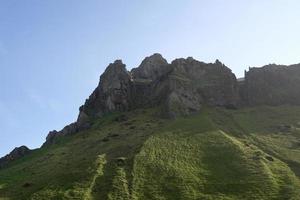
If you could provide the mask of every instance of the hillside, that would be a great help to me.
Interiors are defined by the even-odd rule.
[[[74,135],[58,139],[52,146],[36,150],[29,155],[13,163],[7,168],[0,170],[1,199],[8,199],[299,199],[300,193],[300,138],[299,123],[300,107],[281,106],[279,107],[263,107],[235,110],[207,108],[200,114],[175,120],[157,119],[155,109],[149,109],[108,115],[93,122],[92,128]],[[280,128],[287,125],[291,128],[285,131]]]
[[[118,60],[110,64],[101,77],[98,86],[81,108],[77,121],[67,126],[62,131],[51,131],[42,147],[34,150],[29,150],[25,147],[17,148],[10,154],[0,160],[0,199],[14,200],[25,199],[41,200],[46,199],[108,199],[112,200],[193,199],[232,200],[275,199],[300,199],[300,107],[295,87],[299,85],[297,75],[286,77],[299,71],[298,65],[290,66],[278,66],[272,65],[261,68],[251,68],[245,75],[245,81],[239,82],[229,68],[217,60],[215,63],[205,63],[197,61],[192,58],[178,59],[169,64],[160,54],[154,54],[143,61],[139,67],[128,72],[122,61]],[[272,84],[280,81],[280,87]]]

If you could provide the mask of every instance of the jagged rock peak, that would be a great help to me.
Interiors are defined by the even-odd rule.
[[[121,77],[119,76],[129,76],[129,74],[127,70],[126,71],[126,66],[127,65],[123,64],[122,60],[115,60],[114,62],[109,64],[107,68],[106,68],[104,72],[100,77],[100,81],[99,85],[103,84],[103,82],[107,81],[108,78],[113,78],[113,80],[108,81],[110,82],[114,82],[112,81]]]
[[[285,103],[296,104],[300,104],[300,89],[298,91],[300,71],[300,64],[288,66],[269,65],[261,68],[250,68],[249,72],[245,72],[245,78],[238,81],[230,69],[217,59],[214,63],[205,63],[197,60],[192,57],[176,59],[169,64],[160,54],[153,54],[142,61],[139,67],[135,68],[128,72],[121,59],[109,64],[105,71],[100,77],[100,83],[86,101],[84,105],[80,107],[80,112],[77,121],[67,126],[59,132],[53,131],[49,133],[45,144],[51,144],[59,136],[73,134],[86,129],[92,125],[90,120],[96,117],[100,117],[107,113],[118,111],[127,111],[139,108],[159,107],[163,115],[170,117],[185,115],[201,111],[202,107],[206,105],[213,106],[220,106],[228,108],[235,108],[245,105],[258,105],[262,104],[273,105],[280,105]]]
[[[126,68],[126,66],[127,65],[123,64],[122,60],[117,60],[110,64],[108,66],[104,72],[100,77],[100,79],[99,86],[100,86],[105,89],[109,89],[114,86],[115,83],[120,81],[121,78],[121,80],[130,78],[130,75]]]
[[[186,115],[200,111],[202,105],[235,106],[238,100],[237,94],[236,79],[233,73],[220,62],[207,64],[196,60],[192,57],[175,59],[170,65],[160,54],[156,53],[144,59],[138,67],[129,72],[127,71],[126,66],[121,60],[117,60],[112,63],[110,63],[100,78],[99,84],[80,109],[80,113],[76,122],[69,125],[59,132],[53,131],[49,133],[45,144],[50,144],[55,142],[55,138],[64,135],[73,134],[91,126],[89,120],[96,117],[100,117],[107,113],[118,111],[126,111],[138,108],[155,107],[162,106],[162,115],[175,117],[181,115]]]
[[[215,64],[219,66],[225,67],[225,65],[218,59],[216,59]]]
[[[166,59],[162,57],[162,55],[158,53],[157,53],[145,58],[139,66],[138,68],[134,68],[131,72],[134,79],[149,79],[154,80],[164,74],[165,74],[168,69],[167,68],[168,63]]]
[[[100,77],[100,81],[98,86],[86,101],[84,105],[80,109],[79,119],[81,120],[87,116],[101,116],[105,113],[115,111],[123,111],[128,109],[129,105],[130,93],[130,89],[132,80],[130,73],[126,70],[126,66],[121,60],[117,60],[113,63],[109,64],[105,71]]]
[[[108,65],[104,72],[100,77],[99,85],[96,88],[86,101],[84,105],[80,107],[78,116],[77,121],[66,126],[60,131],[50,131],[43,146],[55,143],[56,139],[61,136],[77,133],[79,131],[86,129],[90,127],[89,118],[95,116],[99,117],[106,113],[116,111],[124,111],[129,109],[130,94],[131,78],[130,73],[126,69],[126,65],[119,59]]]
[[[10,152],[10,153],[5,156],[1,158],[0,159],[0,168],[6,165],[12,161],[13,161],[22,157],[28,154],[31,150],[27,147],[23,145],[24,146],[17,147]]]
[[[116,59],[113,64],[118,65],[120,64],[121,66],[123,63],[122,59]]]

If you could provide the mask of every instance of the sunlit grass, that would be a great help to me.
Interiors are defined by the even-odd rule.
[[[61,138],[54,145],[35,151],[30,155],[11,164],[8,168],[0,170],[0,198],[21,199],[149,199],[223,199],[231,200],[248,199],[299,199],[300,195],[300,133],[298,128],[300,119],[300,107],[282,106],[280,107],[269,107],[249,108],[237,110],[229,110],[218,108],[205,108],[201,113],[197,115],[170,120],[158,118],[155,109],[133,111],[125,114],[129,119],[121,122],[115,119],[123,113],[110,114],[101,119],[94,119],[92,129],[74,135]],[[288,125],[293,128],[286,132],[280,132],[280,125]]]

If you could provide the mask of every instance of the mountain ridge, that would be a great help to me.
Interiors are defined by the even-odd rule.
[[[175,118],[179,116],[184,116],[199,112],[203,106],[219,106],[234,109],[242,107],[261,105],[282,105],[287,104],[296,105],[300,104],[300,92],[296,89],[295,85],[300,85],[300,80],[296,77],[300,77],[300,64],[288,65],[290,66],[271,64],[260,67],[254,67],[245,72],[245,77],[242,79],[237,79],[233,72],[226,66],[218,60],[213,63],[206,63],[196,60],[192,57],[175,59],[170,64],[159,52],[145,58],[138,67],[128,71],[125,64],[120,59],[110,63],[100,78],[99,84],[82,106],[79,109],[79,114],[76,121],[66,126],[60,131],[53,130],[48,133],[46,140],[42,147],[52,144],[56,137],[72,134],[90,128],[89,121],[91,117],[100,117],[107,113],[113,112],[126,111],[136,109],[161,105],[162,108],[161,117]],[[284,89],[284,95],[281,94]]]

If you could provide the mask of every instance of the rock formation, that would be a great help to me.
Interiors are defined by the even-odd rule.
[[[128,71],[120,59],[109,65],[101,76],[99,84],[95,90],[81,107],[77,121],[67,126],[59,132],[55,131],[50,132],[44,145],[50,144],[54,142],[56,137],[69,134],[72,134],[90,127],[90,119],[96,117],[100,117],[107,113],[118,111],[126,111],[139,108],[156,107],[160,107],[162,112],[162,116],[172,118],[199,112],[204,105],[211,106],[220,106],[228,108],[236,108],[240,106],[248,106],[265,104],[270,105],[278,105],[286,103],[295,104],[299,104],[300,100],[300,90],[296,89],[300,82],[300,70],[299,65],[287,66],[268,65],[261,68],[252,68],[247,72],[245,72],[245,78],[237,80],[232,71],[218,60],[214,63],[206,63],[198,61],[190,57],[185,59],[181,58],[168,63],[160,54],[156,54],[146,57],[138,67]]]
[[[30,149],[28,147],[24,146],[22,146],[15,148],[15,149],[5,156],[1,158],[0,159],[0,168],[1,168],[10,162],[18,159],[30,153]]]
[[[99,84],[86,101],[84,105],[80,107],[77,121],[67,126],[60,131],[50,131],[43,146],[53,144],[60,137],[66,135],[73,134],[90,127],[90,120],[96,117],[100,117],[107,113],[119,111],[127,111],[139,108],[159,107],[161,111],[161,116],[165,117],[174,118],[178,116],[187,115],[201,111],[202,106],[220,106],[228,108],[236,108],[242,106],[269,105],[294,104],[300,104],[300,91],[298,88],[300,85],[300,64],[288,66],[278,65],[268,65],[261,68],[250,68],[248,72],[245,70],[245,78],[237,80],[232,71],[218,60],[214,63],[208,63],[200,62],[190,57],[185,59],[181,58],[175,60],[170,63],[159,54],[155,54],[151,56],[146,57],[138,67],[128,71],[120,59],[109,65],[101,76]],[[9,162],[25,155],[30,151],[27,147],[23,146],[13,150],[10,154],[0,159],[0,167]]]
[[[123,111],[153,105],[160,105],[166,108],[167,114],[171,114],[172,116],[186,114],[200,110],[201,106],[205,104],[219,106],[236,106],[238,101],[238,89],[235,76],[230,69],[218,61],[215,63],[208,64],[200,62],[192,58],[184,59],[177,59],[170,64],[158,53],[144,59],[139,67],[134,69],[130,72],[127,71],[124,64],[119,60],[109,65],[101,77],[99,85],[80,110],[79,120],[82,115],[87,116],[101,116],[105,113],[116,111]]]
[[[172,113],[172,116],[181,115],[186,115],[191,113],[200,111],[201,107],[204,105],[231,107],[236,107],[238,103],[238,90],[236,78],[229,68],[228,68],[217,60],[216,62],[207,64],[196,60],[190,57],[186,59],[176,59],[171,63],[172,69],[167,78],[170,91],[167,98],[166,106],[168,109],[168,113]]]
[[[169,71],[168,67],[168,63],[166,59],[165,59],[159,54],[157,53],[145,58],[142,62],[138,68],[135,68],[131,70],[132,75],[133,79],[138,80],[138,79],[155,80],[165,74]]]
[[[258,68],[250,68],[248,72],[245,72],[245,80],[241,86],[242,87],[241,92],[242,101],[244,105],[276,105],[289,104],[300,105],[300,92],[299,88],[300,84],[300,64],[287,66],[281,65],[277,65],[273,64]]]
[[[67,126],[61,131],[53,131],[48,134],[45,145],[53,143],[55,137],[62,135],[72,134],[89,127],[89,119],[95,117],[100,117],[107,113],[117,111],[126,111],[138,108],[160,106],[162,111],[162,116],[173,117],[181,115],[186,115],[200,111],[201,107],[204,105],[234,107],[238,105],[239,98],[238,91],[238,87],[235,75],[223,64],[218,60],[214,63],[207,64],[196,60],[191,57],[184,59],[176,59],[170,64],[159,54],[155,54],[145,58],[142,62],[139,67],[132,69],[131,72],[127,71],[126,67],[121,60],[117,60],[109,65],[101,76],[99,84],[87,100],[84,105],[80,107],[80,111],[77,122]]]
[[[77,121],[67,126],[60,131],[50,131],[43,146],[49,145],[55,142],[58,137],[75,133],[90,127],[90,120],[96,117],[100,117],[107,113],[119,111],[127,111],[139,108],[160,107],[161,112],[161,116],[173,118],[178,116],[187,115],[201,111],[201,109],[204,105],[211,106],[220,106],[228,108],[236,108],[240,106],[270,105],[293,104],[300,104],[300,91],[298,88],[300,84],[300,64],[288,66],[278,65],[268,65],[261,68],[250,68],[248,72],[245,70],[245,78],[237,79],[230,69],[223,64],[218,60],[214,63],[208,63],[200,62],[190,57],[185,59],[181,58],[175,60],[170,63],[159,54],[155,54],[151,56],[146,57],[138,67],[128,71],[120,59],[109,65],[101,76],[99,84],[86,101],[84,105],[80,107]],[[26,155],[29,151],[28,147],[22,146],[14,150],[6,156],[0,159],[0,166],[10,161]]]
[[[124,111],[129,109],[131,105],[131,92],[132,82],[130,73],[126,70],[126,66],[122,62],[121,60],[116,60],[115,62],[110,64],[100,78],[100,82],[98,86],[94,91],[90,97],[86,101],[84,105],[80,108],[80,112],[79,119],[81,119],[83,115],[92,116],[101,116],[106,113],[116,111]]]

